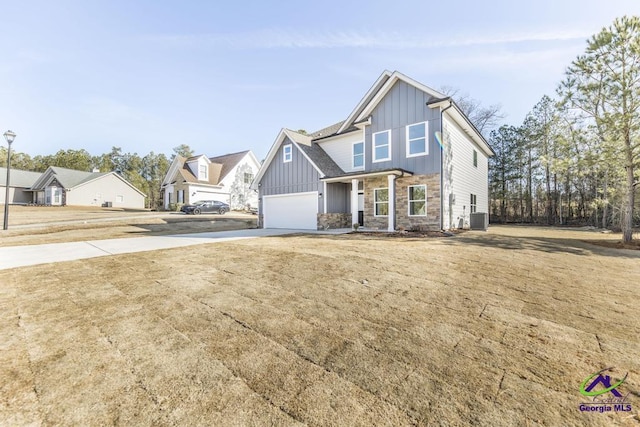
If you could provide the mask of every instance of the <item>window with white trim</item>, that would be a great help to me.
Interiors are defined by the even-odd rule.
[[[355,169],[364,168],[364,142],[355,142],[352,147],[352,167]]]
[[[388,216],[389,206],[389,197],[388,188],[380,188],[378,189],[374,189],[374,216]]]
[[[244,175],[244,184],[251,184],[251,183],[253,180],[253,174],[251,173],[245,172]]]
[[[391,130],[388,130],[372,134],[373,156],[373,162],[379,162],[384,161],[391,160]]]
[[[284,163],[293,161],[292,160],[292,144],[288,144],[283,146],[283,161]]]
[[[470,213],[475,213],[477,209],[477,195],[474,194],[470,194]]]
[[[406,126],[406,156],[409,157],[428,155],[427,130],[428,126],[427,122],[423,122]]]
[[[473,150],[473,166],[476,167],[478,166],[478,154],[476,150]]]
[[[208,169],[207,165],[200,165],[199,168],[199,180],[206,180],[208,179],[207,175]]]
[[[426,216],[426,202],[427,186],[423,184],[419,185],[413,185],[408,187],[408,196],[409,212],[409,216]]]

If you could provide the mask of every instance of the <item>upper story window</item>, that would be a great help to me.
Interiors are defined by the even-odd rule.
[[[292,145],[290,144],[288,144],[283,146],[283,162],[291,162],[292,160]]]
[[[253,175],[254,174],[245,172],[244,175],[244,184],[251,184],[251,183],[253,180]]]
[[[352,153],[353,154],[352,167],[355,169],[364,167],[364,142],[358,142],[353,144]]]
[[[373,162],[379,162],[384,161],[391,160],[391,131],[389,130],[378,132],[379,133],[374,133],[372,138],[373,150]]]
[[[473,166],[476,167],[478,166],[478,154],[476,150],[473,150]]]
[[[199,168],[199,179],[202,180],[207,180],[208,178],[208,170],[207,165],[200,165]]]
[[[406,149],[407,157],[419,156],[428,154],[428,147],[426,135],[427,135],[427,122],[423,122],[410,125],[407,126],[406,131]]]

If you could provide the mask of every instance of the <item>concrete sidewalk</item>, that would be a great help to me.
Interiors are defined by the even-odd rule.
[[[201,244],[214,243],[253,238],[300,233],[313,234],[339,234],[352,231],[348,229],[319,231],[284,229],[244,229],[241,230],[158,236],[112,239],[24,246],[0,247],[0,270],[48,263],[68,261],[119,254],[149,251],[196,245]]]

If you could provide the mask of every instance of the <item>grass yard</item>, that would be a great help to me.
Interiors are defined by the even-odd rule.
[[[584,232],[523,227],[494,227],[487,233],[466,233],[447,239],[394,239],[357,235],[272,237],[0,271],[0,425],[6,425],[394,425],[577,426],[640,425],[640,251],[609,249],[582,242],[595,237]],[[629,394],[632,412],[580,413],[579,403],[590,400],[579,393],[580,384],[589,374],[613,366],[615,379],[629,374],[620,390]]]
[[[224,215],[210,214],[196,215],[187,215],[176,212],[158,212],[127,210],[113,208],[25,206],[10,206],[9,230],[0,231],[0,246],[15,246],[118,238],[233,230],[249,228],[256,228],[257,216],[243,213],[231,212]]]

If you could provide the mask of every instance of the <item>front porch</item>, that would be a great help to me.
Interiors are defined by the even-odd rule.
[[[351,174],[323,179],[325,197],[323,214],[318,214],[318,229],[351,228],[356,221],[362,229],[394,231],[398,229],[426,229],[441,230],[440,195],[440,174],[414,175],[408,171],[397,169],[365,173]]]

